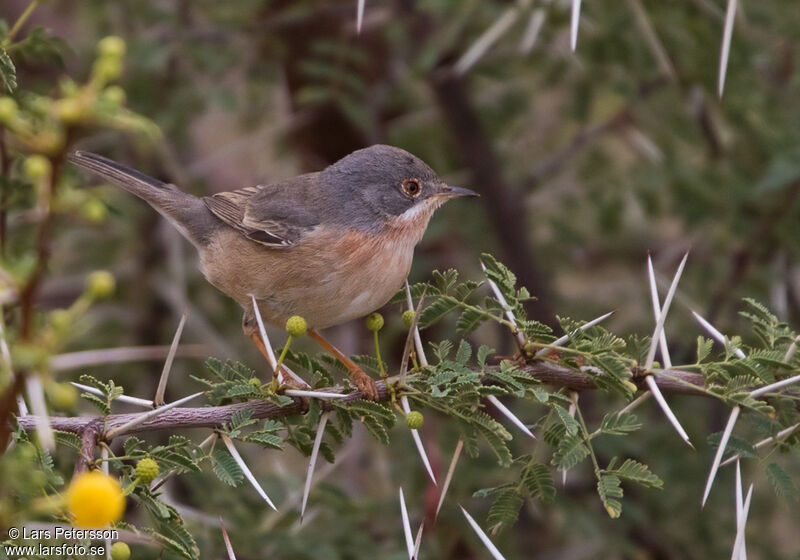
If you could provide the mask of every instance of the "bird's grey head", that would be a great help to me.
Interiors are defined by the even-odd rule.
[[[373,229],[390,223],[417,220],[424,227],[434,210],[449,199],[460,196],[475,196],[474,191],[446,185],[426,163],[407,151],[387,145],[374,145],[367,148],[356,151],[341,159],[323,171],[320,177],[325,188],[332,188],[331,196],[339,198],[353,225],[365,229]]]

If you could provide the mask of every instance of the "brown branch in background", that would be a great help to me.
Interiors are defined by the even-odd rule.
[[[718,289],[713,295],[705,316],[709,322],[714,323],[724,305],[731,300],[731,294],[747,277],[753,262],[762,259],[769,259],[778,247],[772,240],[773,235],[785,216],[794,211],[796,201],[800,192],[800,179],[796,179],[784,188],[782,196],[763,212],[756,223],[752,233],[743,245],[733,252],[730,259],[730,270],[725,281],[721,282]]]
[[[485,201],[483,205],[490,218],[495,230],[503,260],[518,277],[520,284],[526,286],[538,299],[526,304],[532,317],[558,329],[546,280],[532,258],[535,253],[529,239],[528,221],[523,202],[524,193],[512,188],[506,181],[502,167],[470,101],[464,79],[448,68],[442,67],[429,75],[429,82],[451,135],[471,175],[470,187],[479,192]]]
[[[133,427],[121,435],[169,429],[173,430],[191,428],[216,428],[230,421],[232,415],[238,411],[246,409],[253,411],[253,419],[273,419],[293,416],[305,413],[306,405],[301,398],[294,398],[294,403],[281,407],[265,400],[257,400],[222,406],[199,408],[175,408]],[[544,384],[578,391],[598,389],[589,375],[549,362],[538,362],[524,366],[524,371]],[[94,429],[98,434],[121,427],[145,413],[115,414],[106,417],[51,417],[52,429],[82,434]],[[676,370],[670,370],[656,377],[656,382],[663,393],[697,396],[709,396],[703,389],[703,377],[699,374]],[[384,380],[378,380],[377,384],[380,402],[390,401],[391,395]],[[18,418],[19,425],[26,430],[35,430],[36,419],[33,415]],[[361,392],[355,390],[336,402],[345,404],[365,398]],[[632,380],[641,388],[646,388],[644,378],[637,377]],[[318,389],[325,392],[341,392],[341,387]],[[323,409],[330,410],[333,406],[324,402]]]

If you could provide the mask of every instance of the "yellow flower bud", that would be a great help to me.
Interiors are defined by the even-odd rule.
[[[116,58],[120,58],[125,55],[126,47],[125,40],[117,36],[108,36],[99,41],[98,46],[98,52],[101,57]]]
[[[120,106],[124,104],[126,100],[126,94],[123,88],[117,85],[113,85],[104,89],[101,95],[103,100],[111,104],[116,106]]]
[[[67,491],[67,503],[69,512],[73,516],[75,524],[80,527],[103,527],[116,522],[121,518],[125,508],[125,500],[120,483],[114,478],[98,470],[94,470],[80,474],[72,480]]]
[[[410,411],[406,416],[406,422],[407,426],[411,429],[419,430],[423,426],[424,420],[422,413],[415,411]]]
[[[105,84],[118,78],[122,71],[122,64],[121,59],[115,58],[99,58],[94,62],[92,73],[93,80],[101,84]]]
[[[136,476],[145,484],[150,484],[157,476],[159,472],[159,465],[155,460],[149,457],[145,457],[139,461],[136,466]]]
[[[0,123],[8,124],[18,115],[18,106],[15,100],[10,97],[0,97]]]
[[[81,103],[78,99],[70,98],[62,99],[55,103],[55,110],[56,114],[61,121],[66,124],[73,124],[79,122],[84,115],[84,111]]]
[[[286,323],[285,327],[288,333],[293,337],[298,337],[302,336],[306,333],[307,329],[307,324],[304,318],[296,315],[289,318]]]
[[[100,223],[104,222],[108,215],[108,208],[103,202],[97,199],[90,199],[84,203],[81,208],[81,212],[86,219],[94,223]]]
[[[111,556],[111,560],[129,560],[131,553],[130,548],[128,544],[120,541],[114,543],[111,547],[110,552]]]
[[[97,299],[105,298],[110,296],[113,294],[115,287],[115,280],[112,274],[106,271],[96,271],[89,275],[87,283],[87,291],[90,297]]]
[[[26,176],[34,182],[47,179],[50,175],[52,168],[50,160],[41,155],[35,154],[26,158],[23,164],[23,169]]]

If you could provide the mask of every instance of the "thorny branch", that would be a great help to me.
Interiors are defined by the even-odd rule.
[[[307,405],[299,398],[295,398],[293,403],[282,407],[267,401],[254,400],[229,405],[200,408],[175,408],[138,425],[120,435],[169,429],[202,428],[216,428],[230,421],[233,414],[246,408],[253,411],[253,419],[272,419],[303,414]],[[539,362],[524,366],[524,371],[544,384],[562,387],[577,391],[598,389],[589,375],[549,362]],[[52,417],[51,422],[53,429],[82,434],[89,430],[101,434],[122,426],[144,413],[114,414],[107,417]],[[663,393],[680,394],[698,396],[708,396],[703,390],[703,377],[699,374],[676,370],[669,370],[656,377],[657,383]],[[19,425],[26,430],[35,430],[36,416],[18,417]],[[387,401],[391,398],[386,382],[380,379],[377,383],[380,401]],[[360,391],[353,391],[345,398],[337,401],[344,404],[365,398]],[[643,377],[636,377],[632,380],[641,388],[646,388]],[[326,392],[341,392],[341,386],[319,390]],[[333,406],[325,403],[323,408],[329,410]]]

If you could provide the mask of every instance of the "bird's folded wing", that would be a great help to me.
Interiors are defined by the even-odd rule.
[[[315,208],[319,193],[314,192],[316,174],[300,176],[284,182],[269,185],[249,187],[233,191],[219,193],[203,199],[206,205],[213,214],[251,240],[264,245],[277,248],[292,246],[300,241],[302,237],[320,223]]]

